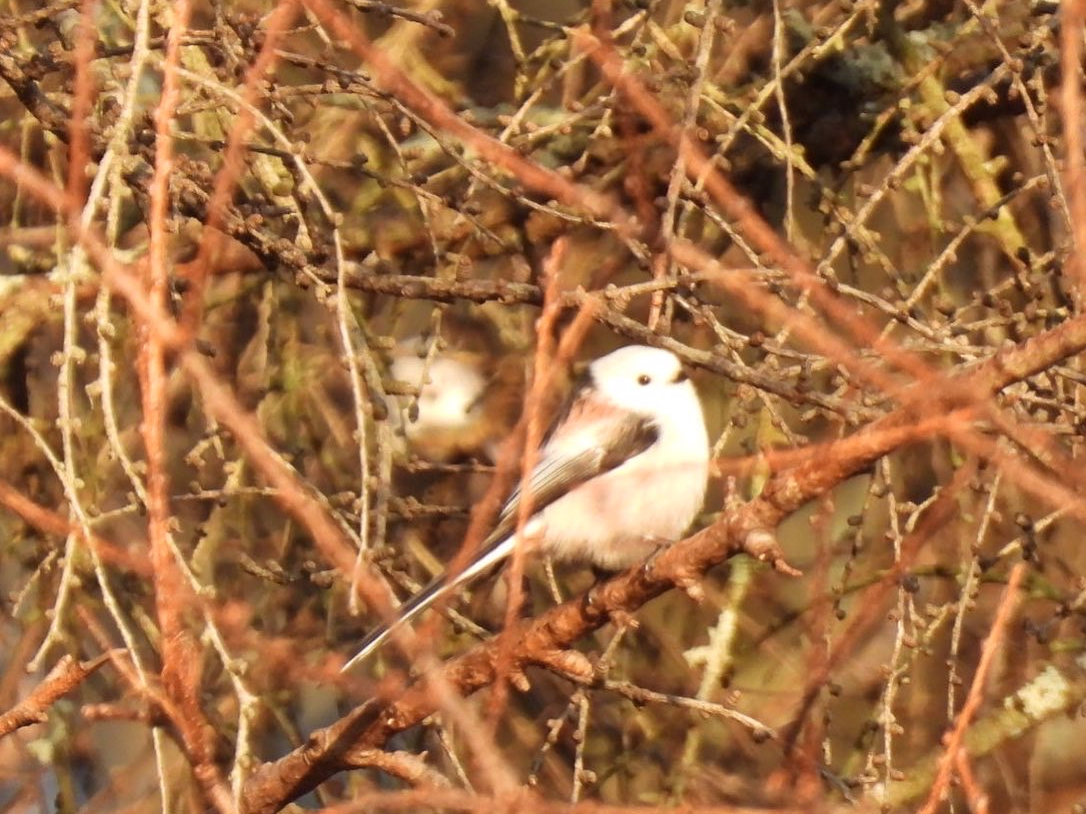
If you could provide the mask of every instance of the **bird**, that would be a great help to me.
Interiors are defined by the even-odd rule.
[[[399,399],[403,414],[404,434],[411,450],[426,460],[444,462],[463,452],[482,447],[487,439],[483,401],[486,388],[486,380],[472,359],[447,353],[437,355],[428,362],[416,354],[403,353],[394,358],[390,367],[391,374],[396,380],[416,384],[419,388],[413,414],[409,414],[410,398]]]
[[[505,502],[496,525],[462,571],[440,575],[400,607],[396,620],[371,631],[342,671],[349,670],[367,658],[398,628],[417,617],[437,600],[511,555],[520,539],[556,559],[591,564],[605,570],[622,570],[682,536],[702,508],[708,482],[710,450],[703,411],[696,392],[678,357],[666,350],[643,345],[621,347],[591,362],[545,437],[527,481],[532,513],[518,536],[517,528],[523,492],[518,484]]]

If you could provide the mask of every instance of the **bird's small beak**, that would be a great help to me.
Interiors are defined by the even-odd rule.
[[[685,366],[681,366],[679,370],[675,375],[672,383],[680,383],[689,379],[689,371]]]

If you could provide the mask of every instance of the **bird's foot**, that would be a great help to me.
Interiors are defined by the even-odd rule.
[[[645,538],[644,542],[647,546],[651,546],[651,551],[644,560],[641,567],[642,576],[647,578],[652,576],[657,559],[672,545],[673,541],[654,537]]]

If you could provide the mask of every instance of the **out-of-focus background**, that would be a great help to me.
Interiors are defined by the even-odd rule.
[[[3,2],[0,19],[0,529],[0,710],[37,711],[40,722],[0,720],[0,812],[251,811],[260,770],[371,697],[394,698],[413,667],[391,646],[344,679],[337,670],[381,614],[351,589],[355,562],[389,595],[405,598],[453,559],[525,406],[543,323],[551,341],[587,328],[559,365],[548,395],[559,400],[582,363],[620,345],[668,338],[693,369],[718,461],[699,529],[758,494],[774,473],[834,460],[834,441],[855,435],[898,407],[903,389],[925,380],[933,387],[1076,317],[1082,304],[1072,246],[1073,174],[1085,121],[1071,121],[1082,65],[1062,66],[1065,5],[1036,1],[463,2],[164,2]],[[1077,355],[1031,369],[953,426],[917,402],[894,449],[788,518],[775,533],[798,577],[786,577],[741,554],[709,572],[701,604],[675,590],[577,644],[606,674],[590,690],[538,668],[524,689],[486,689],[389,741],[398,769],[340,772],[290,805],[497,810],[489,793],[527,787],[522,809],[582,801],[660,808],[1050,812],[1086,805],[1083,652],[1082,442],[1085,373]],[[450,658],[502,626],[507,583],[491,575],[452,601],[459,620],[431,619],[422,638],[437,658]],[[586,590],[599,575],[575,566],[528,562],[526,616]],[[788,265],[751,235],[742,200],[797,259]],[[301,517],[304,500],[344,541],[338,559]],[[150,470],[167,477],[168,527],[157,527]],[[946,762],[944,738],[969,700],[962,752]],[[165,268],[147,251],[152,225],[167,237]],[[150,397],[154,358],[163,360],[161,398]],[[148,281],[166,268],[159,312]],[[46,674],[67,654],[77,659],[50,684]],[[166,429],[160,442],[146,440],[148,416]]]

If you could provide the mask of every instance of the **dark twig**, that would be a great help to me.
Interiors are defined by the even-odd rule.
[[[385,16],[397,17],[407,21],[417,23],[432,29],[443,38],[452,38],[456,33],[453,27],[443,22],[441,13],[436,10],[421,13],[399,8],[388,3],[377,0],[347,0],[348,4],[362,12]]]

